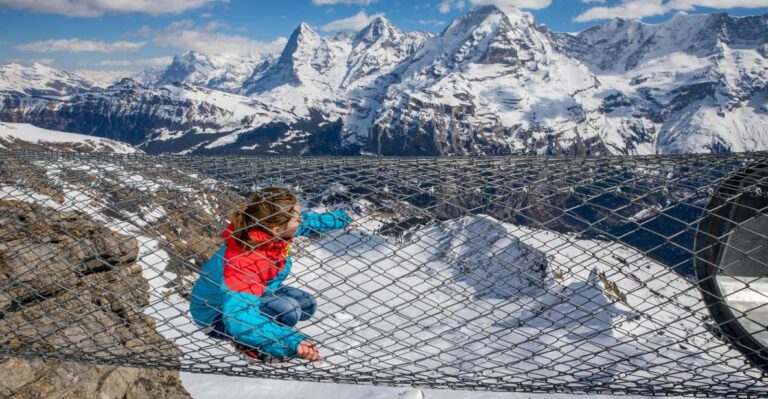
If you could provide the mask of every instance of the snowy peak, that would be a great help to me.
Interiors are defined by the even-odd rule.
[[[13,63],[0,66],[0,93],[23,95],[67,95],[90,90],[97,88],[98,84],[88,79],[76,74],[51,68],[38,63],[28,66]]]
[[[162,85],[186,81],[192,75],[198,73],[210,73],[215,69],[208,57],[193,51],[190,51],[181,55],[174,56],[171,63],[163,72],[156,83],[158,85]]]
[[[650,60],[675,53],[683,53],[698,57],[706,57],[720,54],[724,45],[742,48],[746,47],[757,48],[768,41],[768,15],[743,17],[734,17],[723,13],[690,15],[683,13],[679,13],[668,20],[658,24],[649,24],[636,20],[615,19],[607,23],[590,28],[577,35],[575,42],[567,46],[566,50],[601,70],[620,72],[634,69]]]
[[[592,97],[590,92],[596,85],[596,79],[582,63],[557,51],[552,44],[550,32],[536,27],[530,14],[514,10],[504,11],[497,7],[482,7],[454,20],[438,37],[430,40],[413,56],[400,81],[388,89],[381,113],[376,117],[371,129],[368,142],[377,154],[444,154],[463,155],[473,153],[475,148],[491,148],[486,153],[509,153],[547,145],[545,137],[539,137],[539,131],[556,131],[558,135],[572,135],[577,123],[583,121],[584,109],[576,97]],[[579,145],[574,138],[563,139],[564,147]],[[403,126],[413,128],[404,134]]]
[[[420,32],[410,33],[405,33],[391,24],[386,18],[379,16],[372,21],[369,25],[356,34],[352,42],[352,49],[347,61],[348,71],[341,86],[347,88],[353,85],[359,85],[362,78],[369,78],[362,81],[366,82],[389,72],[419,48],[429,36]]]
[[[130,77],[125,77],[115,82],[107,88],[107,90],[116,91],[128,91],[140,89],[145,89],[146,87],[139,82],[134,79]]]
[[[371,21],[371,23],[355,35],[353,46],[357,46],[360,44],[369,45],[380,40],[398,40],[403,36],[403,32],[392,24],[384,16],[378,16]]]
[[[280,56],[279,63],[290,63],[294,60],[301,57],[318,46],[322,40],[319,34],[317,34],[307,23],[301,23],[293,32],[288,40],[284,49]]]
[[[307,23],[301,23],[292,33],[278,59],[262,72],[253,74],[244,84],[241,92],[251,95],[265,92],[284,85],[297,86],[302,83],[302,77],[299,69],[302,64],[311,63],[315,53],[324,41]]]
[[[513,9],[506,10],[495,6],[485,6],[477,9],[453,21],[440,35],[442,42],[441,47],[447,49],[445,56],[448,66],[469,62],[490,63],[501,63],[512,64],[521,59],[526,60],[532,58],[531,53],[546,51],[546,41],[536,29],[533,18],[530,14]]]
[[[403,74],[403,80],[413,79],[415,85],[434,84],[434,79],[453,76],[459,79],[476,77],[482,79],[478,74],[455,75],[460,72],[466,72],[471,65],[482,64],[498,64],[502,68],[496,70],[494,74],[512,74],[523,69],[538,70],[540,62],[551,59],[552,48],[547,32],[538,30],[531,15],[514,9],[504,10],[495,6],[488,6],[478,8],[461,17],[455,19],[436,37],[427,40],[421,48],[410,58]],[[447,95],[465,98],[466,84],[445,83],[454,87],[445,89]]]
[[[159,81],[161,77],[165,72],[166,68],[163,68],[155,66],[151,66],[146,68],[141,71],[130,76],[133,79],[139,82],[144,85],[152,85]]]
[[[453,20],[444,30],[441,34],[443,36],[467,34],[480,28],[494,27],[501,24],[507,28],[520,27],[533,27],[534,23],[533,16],[529,13],[520,11],[513,8],[501,8],[494,5],[480,7],[471,11],[467,14]]]
[[[304,22],[302,22],[295,28],[293,34],[292,32],[292,37],[301,38],[316,38],[320,35],[313,29],[312,29],[310,25]]]
[[[703,24],[709,29],[701,31],[700,36],[706,36],[712,34],[717,34],[718,41],[729,46],[741,48],[746,47],[753,48],[765,46],[768,41],[768,14],[752,16],[737,17],[722,13],[708,15],[708,24]]]
[[[237,92],[246,80],[253,72],[261,62],[261,58],[245,58],[234,56],[214,56],[190,51],[181,55],[175,56],[171,64],[165,69],[154,83],[159,86],[178,82],[221,90],[227,92]]]
[[[261,74],[255,79],[247,81],[241,92],[248,95],[265,93],[280,87],[312,87],[318,90],[312,96],[320,95],[324,92],[331,93],[339,86],[347,56],[349,52],[349,36],[322,37],[307,24],[302,22],[294,31],[287,42],[278,60],[272,64]]]

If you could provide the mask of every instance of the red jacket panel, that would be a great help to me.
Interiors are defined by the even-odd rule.
[[[224,268],[223,272],[224,282],[229,289],[254,295],[261,296],[264,292],[268,282],[273,278],[284,268],[288,249],[292,239],[278,239],[267,233],[259,230],[253,230],[249,232],[250,239],[256,243],[255,249],[247,252],[242,246],[238,239],[232,235],[232,227],[231,223],[222,234],[226,242],[226,249],[224,259]]]

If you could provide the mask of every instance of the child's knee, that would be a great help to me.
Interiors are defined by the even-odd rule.
[[[265,314],[281,324],[291,327],[297,324],[301,317],[301,307],[298,301],[290,297],[273,297],[269,301],[262,304],[261,311]]]
[[[317,305],[315,298],[309,295],[301,301],[301,320],[307,320],[313,316],[316,311]]]
[[[316,313],[317,303],[313,295],[306,291],[293,287],[285,286],[277,293],[281,298],[292,299],[296,301],[300,308],[300,320],[308,320]]]

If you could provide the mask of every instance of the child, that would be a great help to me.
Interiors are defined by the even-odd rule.
[[[341,210],[321,214],[302,212],[297,198],[290,190],[272,187],[254,193],[246,206],[235,213],[230,224],[222,234],[226,242],[203,267],[191,294],[190,310],[194,320],[212,337],[221,339],[232,338],[237,349],[252,357],[262,359],[288,357],[298,357],[313,361],[319,360],[319,352],[316,345],[291,328],[301,320],[308,320],[316,311],[316,301],[312,295],[298,288],[281,286],[291,269],[290,245],[294,237],[305,236],[313,232],[325,232],[343,228],[351,222],[351,217]]]

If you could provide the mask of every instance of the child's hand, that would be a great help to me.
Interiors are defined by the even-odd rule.
[[[343,210],[340,210],[341,215],[340,217],[346,224],[345,228],[348,229],[354,228],[358,227],[359,224],[356,219],[355,219],[347,212]]]
[[[308,340],[304,340],[297,346],[297,352],[299,356],[307,360],[312,361],[317,361],[320,359],[319,350],[316,344]]]

